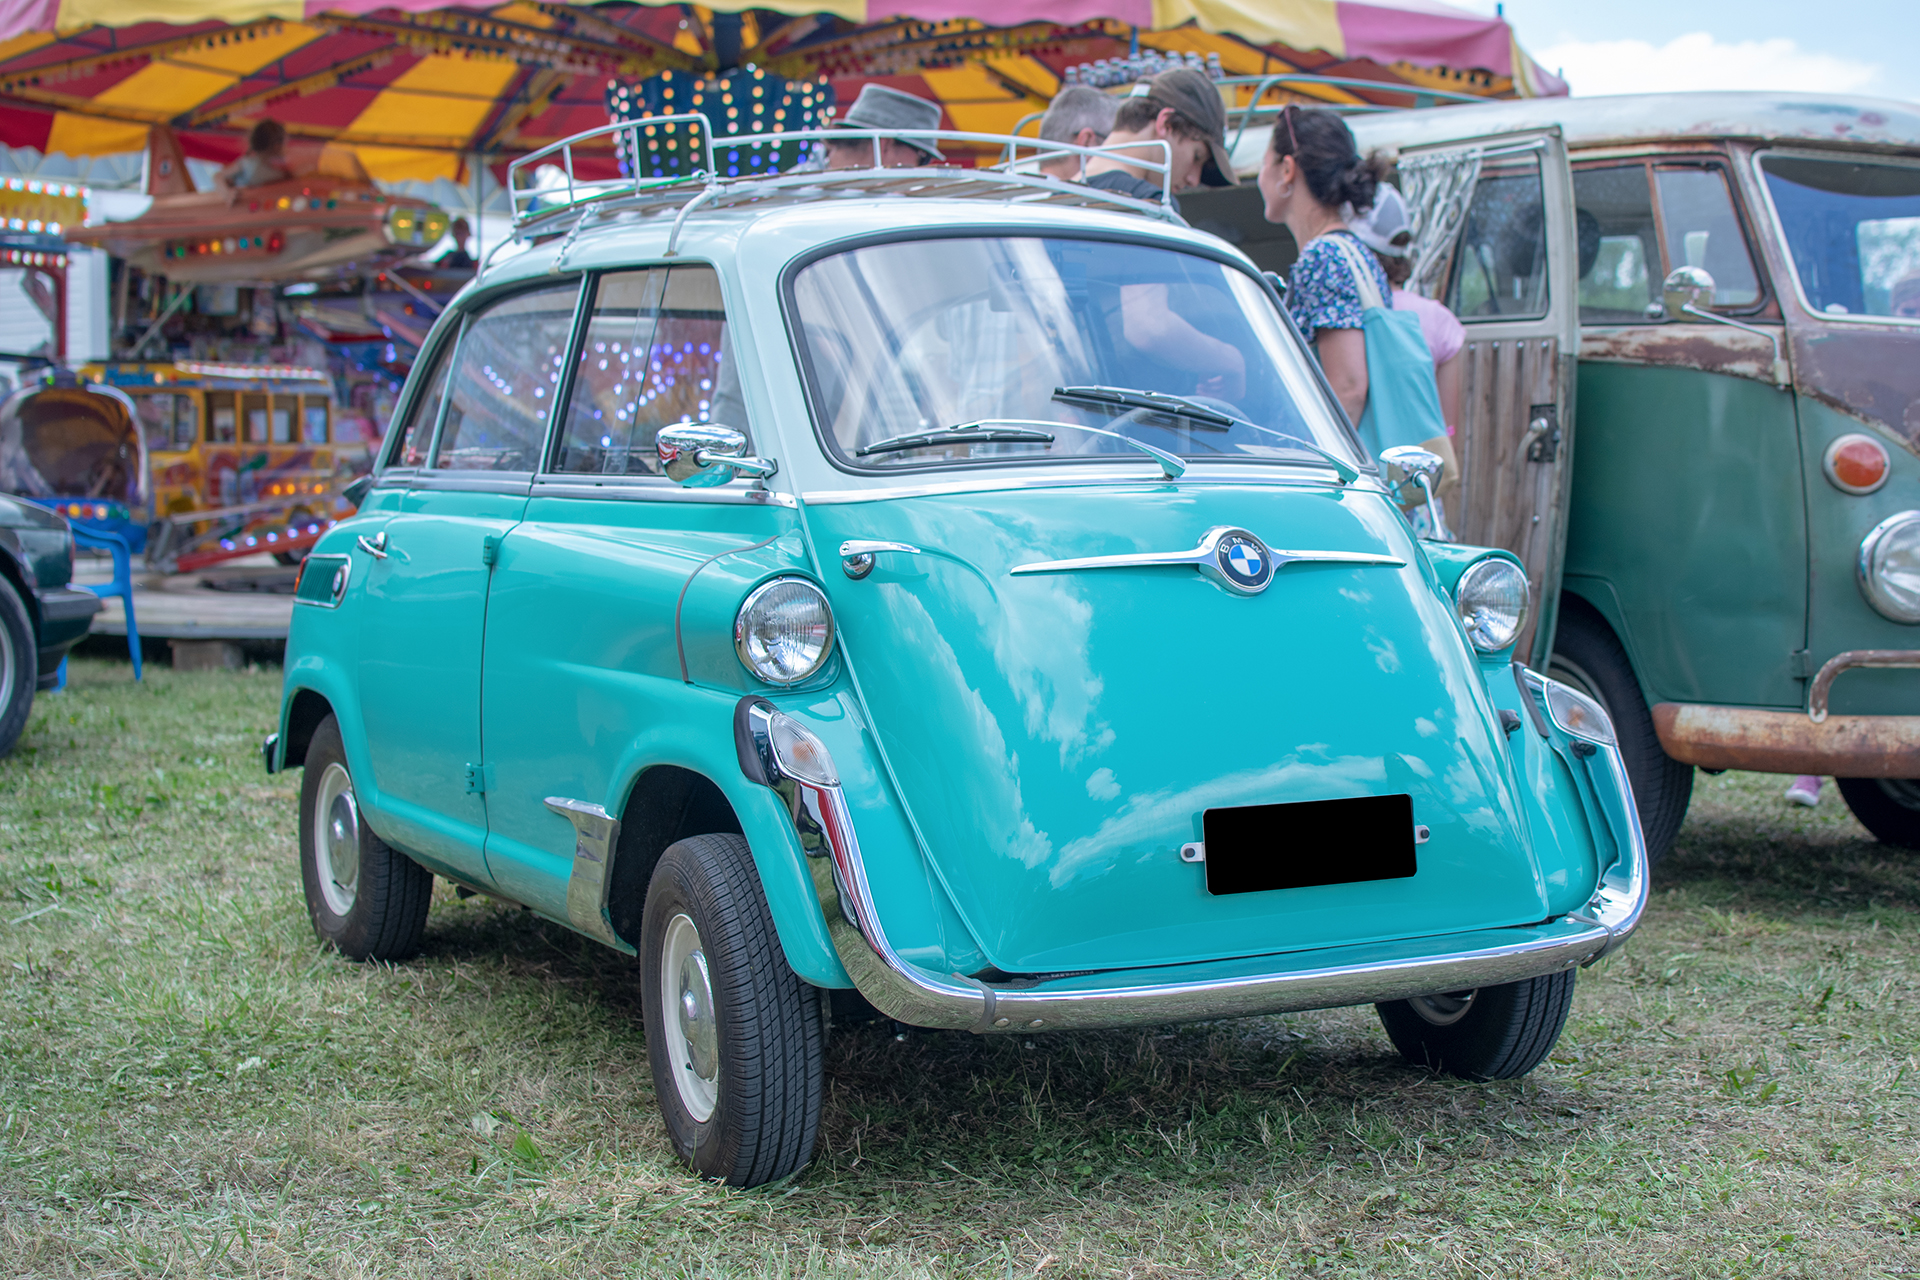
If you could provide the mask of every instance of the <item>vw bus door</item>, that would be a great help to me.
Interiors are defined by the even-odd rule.
[[[1516,655],[1543,669],[1550,652],[1566,532],[1573,433],[1573,387],[1578,338],[1575,230],[1568,159],[1558,128],[1401,151],[1398,163],[1402,189],[1414,211],[1416,262],[1409,289],[1444,300],[1467,328],[1463,401],[1454,441],[1463,483],[1445,512],[1454,534],[1464,542],[1506,548],[1521,557],[1527,569],[1534,609],[1518,640]]]

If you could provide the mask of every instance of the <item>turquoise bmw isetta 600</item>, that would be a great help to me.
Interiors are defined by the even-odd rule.
[[[1645,906],[1645,851],[1612,727],[1595,701],[1511,661],[1528,596],[1510,553],[1417,541],[1401,511],[1430,455],[1382,470],[1364,454],[1267,280],[1240,253],[1147,204],[1019,172],[930,167],[564,190],[522,220],[524,251],[485,270],[438,321],[406,386],[366,503],[318,544],[300,576],[270,769],[305,766],[298,821],[306,897],[319,935],[351,957],[402,958],[421,941],[434,875],[525,908],[639,958],[650,1068],[673,1144],[698,1172],[748,1186],[791,1174],[810,1158],[822,1101],[823,990],[849,987],[902,1024],[991,1034],[1159,1024],[1374,1002],[1396,1047],[1414,1062],[1480,1079],[1520,1075],[1542,1060],[1564,1025],[1576,971],[1621,944]]]

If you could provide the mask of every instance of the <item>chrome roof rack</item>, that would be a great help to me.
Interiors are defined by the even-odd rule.
[[[1158,147],[1165,159],[1154,162],[1127,155],[1127,164],[1158,176],[1163,201],[1156,203],[1058,179],[1036,172],[1043,157],[1114,155],[1120,148],[1086,147],[1001,134],[938,130],[878,130],[835,128],[726,136],[715,140],[707,116],[696,112],[623,121],[576,134],[527,154],[509,164],[507,188],[516,240],[559,231],[573,214],[570,238],[584,226],[589,214],[624,210],[675,215],[669,254],[689,213],[748,205],[791,204],[869,196],[989,199],[1005,203],[1117,208],[1186,225],[1170,204],[1172,173],[1171,146],[1164,142],[1130,145]],[[699,128],[702,167],[687,176],[590,180],[576,176],[574,149],[593,139],[626,134],[629,155],[643,154],[645,138],[674,133],[680,127]],[[874,166],[856,169],[793,169],[783,173],[720,178],[715,157],[716,144],[730,151],[753,151],[829,141],[867,140],[874,146]],[[910,168],[881,167],[880,142],[891,139],[915,143],[990,144],[1002,152],[1000,163],[980,168],[935,165]],[[556,176],[540,175],[549,166]]]

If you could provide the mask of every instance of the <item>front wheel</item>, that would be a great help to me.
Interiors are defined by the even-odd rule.
[[[37,649],[30,616],[18,593],[7,579],[0,577],[0,757],[9,753],[25,727],[36,691],[38,672]]]
[[[822,1100],[822,1031],[818,990],[800,980],[785,960],[746,841],[736,833],[695,836],[668,847],[655,867],[645,900],[640,943],[645,1029],[657,1099],[676,1152],[700,1174],[744,1188],[778,1180],[804,1167],[813,1154]]]
[[[1559,1037],[1570,1008],[1576,974],[1571,970],[1515,983],[1380,1004],[1375,1006],[1392,1043],[1410,1063],[1476,1081],[1517,1078],[1528,1073],[1546,1057]]]
[[[1609,714],[1630,782],[1647,849],[1649,867],[1663,857],[1676,837],[1689,805],[1694,776],[1693,767],[1671,759],[1662,748],[1648,708],[1624,648],[1603,620],[1583,606],[1564,607],[1555,631],[1554,647],[1547,674],[1597,700]]]
[[[301,795],[300,838],[303,889],[317,936],[353,960],[399,960],[410,956],[420,945],[432,895],[433,875],[380,839],[366,823],[360,811],[336,719],[329,715],[315,730],[306,753]]]
[[[1881,842],[1907,849],[1920,850],[1920,780],[1837,778],[1837,785],[1849,808],[1857,819]]]

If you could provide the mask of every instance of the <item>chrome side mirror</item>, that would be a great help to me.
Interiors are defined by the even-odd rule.
[[[1426,505],[1432,519],[1434,536],[1450,542],[1451,536],[1446,527],[1434,493],[1446,464],[1439,455],[1417,445],[1395,446],[1381,452],[1380,457],[1388,487],[1396,502],[1405,509]]]
[[[1682,320],[1714,306],[1716,286],[1712,276],[1703,268],[1687,266],[1676,268],[1664,278],[1662,289],[1665,316],[1669,319]]]
[[[764,478],[777,472],[777,461],[746,455],[747,440],[741,432],[721,425],[683,423],[661,428],[656,437],[656,448],[663,473],[674,482],[687,487],[712,487],[726,484],[740,474]]]

